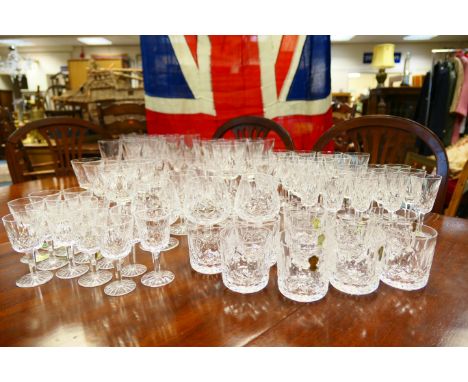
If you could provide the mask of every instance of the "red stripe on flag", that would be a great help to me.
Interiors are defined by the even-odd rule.
[[[292,59],[298,40],[298,36],[290,35],[286,35],[282,37],[282,38],[275,67],[276,84],[277,90],[277,95],[279,96],[290,66]]]
[[[228,120],[202,114],[167,114],[155,112],[147,110],[147,125],[149,134],[183,134],[198,133],[203,138],[207,139],[212,138],[216,129]],[[328,128],[332,126],[332,113],[330,108],[325,114],[312,116],[307,116],[299,115],[275,118],[274,120],[289,131],[297,150],[311,150],[313,146],[318,139]],[[275,144],[275,148],[284,148],[284,146],[278,138]],[[333,146],[334,145],[330,145],[330,150]],[[273,133],[269,136],[275,136]]]
[[[211,68],[212,90],[215,95],[215,107],[216,113],[221,119],[225,120],[242,115],[263,115],[263,107],[261,89],[261,79],[259,63],[259,56],[257,40],[257,36],[210,36],[211,46]]]
[[[198,66],[197,44],[198,39],[197,35],[185,35],[186,42],[197,65]]]

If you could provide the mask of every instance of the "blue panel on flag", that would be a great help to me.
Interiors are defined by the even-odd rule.
[[[141,36],[141,43],[144,84],[146,95],[165,98],[177,98],[194,99],[193,94],[185,79],[170,40],[168,36]]]
[[[304,101],[321,99],[325,98],[330,94],[331,88],[330,63],[331,59],[330,54],[330,36],[307,36],[305,41],[297,71],[293,79],[290,90],[287,97],[287,101],[301,100]]]

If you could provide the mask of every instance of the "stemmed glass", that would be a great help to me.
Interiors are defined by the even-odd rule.
[[[133,291],[136,287],[136,283],[128,279],[123,279],[121,271],[122,267],[122,261],[130,252],[132,243],[133,227],[133,219],[132,215],[114,213],[116,214],[109,214],[102,224],[102,233],[100,236],[99,246],[102,254],[105,258],[115,261],[117,280],[107,285],[104,290],[105,294],[112,296],[119,296],[127,294]]]
[[[70,161],[75,174],[79,184],[81,188],[87,189],[91,188],[91,181],[88,176],[85,170],[85,165],[89,163],[96,162],[100,164],[101,158],[97,157],[91,157],[88,158],[73,159]]]
[[[56,274],[57,277],[63,279],[69,279],[81,276],[89,270],[88,265],[77,265],[74,260],[74,246],[76,242],[77,232],[76,233],[77,216],[79,209],[79,199],[78,195],[65,199],[61,193],[56,195],[51,195],[45,198],[46,212],[52,239],[55,246],[66,246],[67,250],[68,266],[61,268]]]
[[[423,223],[425,215],[431,211],[434,205],[442,179],[442,176],[438,175],[427,175],[423,178],[422,187],[419,199],[415,200],[414,207],[418,214],[418,226],[421,227]]]
[[[147,251],[151,251],[154,265],[154,271],[149,272],[144,275],[141,280],[142,284],[149,287],[158,287],[166,285],[172,282],[175,277],[172,272],[165,270],[161,270],[160,259],[160,251],[168,245],[170,233],[170,225],[171,215],[168,209],[164,208],[157,208],[137,211],[135,216],[142,248]]]
[[[387,211],[391,213],[391,217],[394,218],[396,211],[400,209],[402,204],[404,201],[404,197],[405,189],[403,181],[404,173],[402,173],[398,170],[395,171],[391,170],[385,172],[385,189],[383,195],[382,202],[383,206]]]
[[[84,287],[94,287],[102,285],[108,282],[112,279],[112,273],[104,270],[97,270],[97,260],[96,255],[99,250],[100,238],[102,235],[102,222],[106,220],[108,211],[108,209],[89,205],[83,206],[77,220],[75,228],[78,232],[76,245],[79,251],[88,256],[90,263],[91,271],[78,279],[78,284]]]
[[[25,197],[19,198],[12,200],[7,203],[10,213],[19,218],[20,214],[26,212],[26,206],[32,203],[41,201],[43,197],[35,196]],[[22,256],[20,260],[21,263],[28,264],[30,263],[30,256],[31,255],[27,254]]]
[[[122,159],[122,140],[116,139],[112,140],[98,140],[98,144],[100,153],[102,158],[105,159],[119,160]]]
[[[184,187],[186,183],[187,179],[191,178],[196,176],[196,172],[192,170],[188,170],[184,171],[179,171],[181,172],[171,171],[170,173],[170,177],[175,187],[179,200],[179,222],[171,225],[171,234],[178,235],[187,235],[187,228],[184,213],[182,208],[184,201]]]
[[[31,254],[29,264],[30,273],[23,276],[15,282],[18,287],[32,287],[44,284],[51,280],[54,275],[48,271],[36,271],[36,257],[35,253],[42,243],[43,237],[41,233],[41,222],[37,220],[38,218],[36,214],[32,214],[23,212],[16,215],[16,218],[13,214],[5,215],[2,219],[8,237],[12,247],[17,252]]]
[[[278,188],[277,179],[271,175],[255,173],[257,174],[246,174],[242,175],[235,199],[234,207],[237,214],[240,218],[246,221],[259,223],[272,220],[278,215],[280,207],[280,201],[278,193]]]
[[[122,276],[127,277],[135,277],[139,276],[143,274],[147,271],[147,267],[142,264],[138,264],[136,258],[136,245],[140,240],[134,217],[135,209],[135,202],[130,202],[124,205],[117,205],[110,208],[109,213],[112,214],[125,214],[133,216],[133,232],[131,241],[132,243],[132,258],[130,264],[126,265],[122,268]]]

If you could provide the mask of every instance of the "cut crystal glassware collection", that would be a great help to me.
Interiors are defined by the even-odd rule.
[[[13,249],[26,255],[21,260],[29,264],[31,272],[17,280],[18,287],[33,287],[51,281],[54,269],[58,278],[66,279],[77,278],[81,287],[105,286],[104,291],[108,296],[120,296],[132,292],[138,284],[132,279],[141,275],[141,284],[148,287],[161,287],[174,281],[177,276],[169,270],[161,269],[160,256],[180,244],[172,235],[187,235],[190,265],[195,271],[205,274],[220,274],[226,288],[239,293],[255,293],[269,284],[270,268],[276,264],[279,292],[288,298],[302,303],[323,299],[331,286],[342,292],[354,295],[369,294],[378,289],[380,282],[404,290],[419,289],[427,285],[438,232],[423,224],[425,215],[432,210],[442,178],[402,164],[368,165],[370,154],[359,153],[273,151],[274,139],[234,139],[202,140],[196,135],[160,135],[150,136],[128,135],[115,140],[99,141],[100,157],[71,160],[80,187],[62,190],[41,190],[7,203],[11,213],[2,219]],[[138,243],[141,249],[152,254],[153,271],[139,263],[135,248]],[[116,278],[113,282],[110,269],[115,269]],[[37,262],[45,254],[48,259]]]

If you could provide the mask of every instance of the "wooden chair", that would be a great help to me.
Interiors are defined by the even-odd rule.
[[[217,130],[213,136],[214,139],[218,139],[224,137],[228,132],[232,132],[236,138],[250,138],[254,139],[259,138],[264,138],[271,132],[277,135],[283,142],[287,150],[294,150],[294,145],[290,135],[287,130],[272,120],[266,118],[255,116],[242,116],[230,120],[217,129]]]
[[[12,116],[10,112],[7,108],[0,106],[0,157],[2,160],[5,156],[5,147],[6,141],[9,135],[15,130],[14,123]]]
[[[459,176],[456,186],[448,207],[445,211],[445,215],[453,217],[457,215],[457,211],[463,196],[466,182],[468,181],[468,160],[467,160],[462,171]]]
[[[426,144],[431,150],[435,156],[437,165],[437,174],[442,175],[442,181],[434,207],[434,212],[442,213],[447,185],[448,169],[448,161],[445,149],[442,143],[435,134],[424,126],[414,121],[400,117],[385,115],[372,115],[351,119],[337,124],[323,134],[314,145],[313,151],[322,151],[331,141],[335,141],[335,150],[344,152],[351,151],[370,153],[370,163],[378,164],[393,163],[404,163],[407,151],[414,151],[417,138]]]
[[[109,138],[109,135],[102,131],[98,126],[83,120],[72,118],[47,118],[29,123],[13,132],[8,138],[6,144],[6,158],[13,184],[46,176],[61,176],[73,174],[70,160],[83,157],[85,145],[102,138]],[[22,142],[32,130],[42,136],[45,143],[40,145],[27,145]]]
[[[107,106],[100,104],[97,105],[99,122],[102,128],[108,132],[114,137],[124,134],[135,133],[143,134],[147,132],[146,125],[146,112],[144,104],[130,103],[115,103]]]

